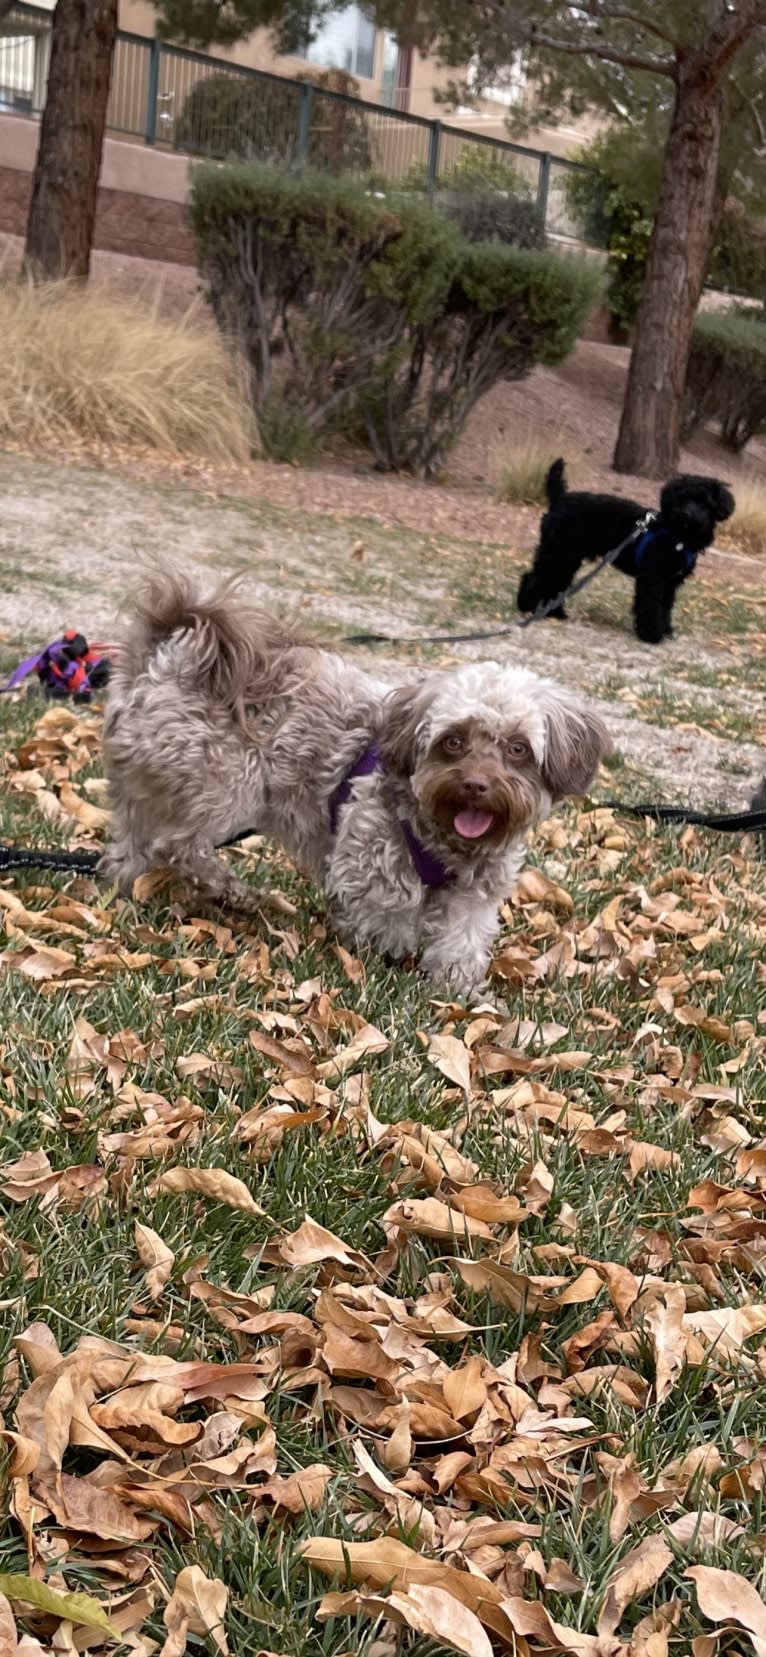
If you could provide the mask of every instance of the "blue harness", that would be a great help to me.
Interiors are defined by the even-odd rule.
[[[649,547],[655,540],[661,537],[667,537],[668,531],[651,524],[643,533],[637,544],[634,555],[636,568],[638,570]],[[682,543],[676,543],[675,552],[680,556],[683,575],[687,576],[693,571],[696,565],[698,554],[684,547]]]

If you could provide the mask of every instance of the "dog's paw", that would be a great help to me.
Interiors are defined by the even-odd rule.
[[[486,999],[490,992],[487,977],[487,963],[454,962],[447,964],[438,964],[424,961],[424,966],[434,986],[441,991],[445,991],[465,1002],[470,1003]]]

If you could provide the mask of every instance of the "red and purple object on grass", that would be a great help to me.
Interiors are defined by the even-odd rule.
[[[106,652],[108,647],[95,643],[90,647],[84,636],[75,630],[67,630],[62,636],[19,664],[1,688],[6,692],[15,689],[32,673],[36,673],[48,697],[56,699],[71,697],[77,702],[89,702],[94,691],[104,688],[110,676],[111,662]]]

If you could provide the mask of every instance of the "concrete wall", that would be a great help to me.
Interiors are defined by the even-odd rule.
[[[152,150],[142,144],[107,138],[104,146],[97,207],[95,246],[103,250],[176,263],[194,264],[193,240],[186,222],[185,206],[188,190],[189,161],[185,157]],[[0,114],[0,230],[19,235],[24,235],[39,129],[37,120]]]

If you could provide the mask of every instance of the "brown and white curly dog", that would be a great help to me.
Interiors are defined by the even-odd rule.
[[[248,611],[230,587],[206,597],[182,577],[161,577],[142,598],[111,685],[105,724],[105,758],[113,805],[112,836],[102,867],[127,893],[141,871],[167,865],[205,895],[246,908],[258,907],[257,893],[234,875],[214,848],[249,827],[278,842],[307,869],[329,899],[340,930],[398,959],[415,954],[436,983],[463,994],[475,989],[486,975],[501,902],[511,893],[524,861],[527,833],[558,799],[585,791],[608,744],[602,721],[563,689],[519,668],[483,662],[425,674],[417,682],[392,686],[334,654],[297,638],[276,621]]]

